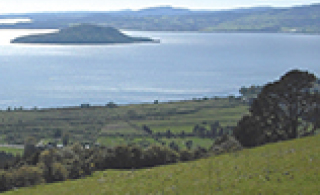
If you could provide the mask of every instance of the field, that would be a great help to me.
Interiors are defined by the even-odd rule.
[[[3,151],[7,153],[18,154],[22,154],[23,153],[23,149],[18,148],[6,147],[1,147],[0,145],[0,151]]]
[[[202,194],[206,195],[213,194],[269,194],[297,194],[313,195],[320,194],[320,147],[319,149],[320,136],[303,138],[264,146],[251,149],[247,149],[236,153],[232,153],[191,162],[158,167],[149,169],[122,171],[116,170],[109,170],[101,172],[97,172],[92,176],[83,179],[39,186],[29,188],[19,189],[5,193],[9,195],[34,195],[41,194],[52,195],[59,194],[63,195],[80,194],[110,194],[133,195],[162,194],[187,195]]]
[[[161,103],[151,103],[115,106],[114,104],[109,104],[102,106],[92,106],[92,105],[81,107],[46,109],[37,109],[27,110],[20,108],[12,109],[0,112],[0,135],[6,135],[1,137],[0,143],[19,144],[23,144],[26,137],[32,136],[43,143],[54,142],[61,142],[60,138],[65,133],[69,133],[71,142],[93,143],[97,142],[104,145],[111,146],[130,143],[139,143],[146,145],[161,142],[143,130],[143,126],[146,125],[151,129],[153,133],[164,133],[168,130],[177,135],[182,132],[191,133],[195,125],[200,124],[209,129],[211,124],[218,120],[222,127],[230,126],[234,126],[244,113],[248,113],[248,106],[236,98],[204,98],[193,100]],[[194,141],[194,146],[200,146],[207,147],[211,145],[213,140],[200,140],[196,138],[189,138]],[[176,140],[181,147],[185,147],[183,143],[185,140],[176,138],[171,140],[163,140],[163,142],[169,143]]]

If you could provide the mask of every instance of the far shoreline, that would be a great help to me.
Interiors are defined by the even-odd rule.
[[[142,32],[161,33],[177,33],[175,34],[183,33],[202,34],[275,34],[294,35],[306,35],[319,36],[320,34],[320,33],[313,32],[315,33],[294,32],[287,32],[285,31],[276,32],[269,31],[271,32],[263,31],[249,31],[251,30],[245,31],[230,31],[226,30],[212,31],[204,31],[206,30],[198,31],[193,31],[173,30],[170,31],[166,30],[162,30],[164,31],[158,30],[147,30],[127,29],[118,29],[122,32]],[[41,31],[48,30],[57,31],[61,29],[41,28],[3,28],[0,24],[0,31],[5,30],[23,30],[27,31],[28,30],[33,31],[31,30],[37,31],[37,30]],[[159,41],[159,39],[154,39],[155,43]],[[45,31],[44,33],[40,33],[42,34],[46,34]]]
[[[230,96],[235,98],[236,99],[240,100],[242,96],[231,94],[230,95],[220,96],[209,96],[197,97],[185,99],[181,99],[163,100],[164,101],[159,100],[155,100],[147,102],[148,101],[142,102],[136,102],[118,103],[114,101],[110,101],[106,103],[94,103],[84,102],[80,104],[74,105],[70,105],[54,106],[50,107],[50,106],[45,107],[37,106],[30,106],[26,107],[20,106],[9,106],[6,108],[0,108],[0,112],[8,112],[7,108],[11,107],[9,112],[13,112],[34,111],[40,111],[61,110],[89,109],[102,108],[108,107],[111,105],[115,105],[119,107],[132,106],[159,104],[171,104],[185,102],[195,102],[213,100],[226,99],[230,98]]]

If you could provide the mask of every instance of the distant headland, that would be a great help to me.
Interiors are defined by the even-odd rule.
[[[61,29],[57,32],[45,34],[40,34],[24,36],[13,39],[10,43],[24,43],[47,44],[69,44],[73,45],[82,44],[109,44],[128,43],[151,42],[159,42],[159,40],[154,40],[150,38],[140,37],[131,37],[122,33],[118,30],[112,27],[107,27],[90,24],[78,24],[80,25],[75,25],[67,28]]]

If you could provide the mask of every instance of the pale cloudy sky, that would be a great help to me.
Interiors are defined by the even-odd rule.
[[[193,9],[209,9],[213,10],[222,9],[227,9],[241,7],[264,6],[273,6],[278,7],[300,5],[311,4],[316,3],[320,3],[320,0],[159,0],[155,1],[147,0],[0,0],[0,14],[7,13],[41,12],[46,11],[107,11],[111,10],[132,9],[138,9],[163,5],[170,5],[176,7],[183,7]]]

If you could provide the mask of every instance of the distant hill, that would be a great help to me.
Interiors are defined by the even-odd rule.
[[[261,7],[244,8],[229,10],[212,11],[208,10],[192,10],[167,6],[149,8],[135,11],[129,10],[106,12],[68,12],[46,13],[21,14],[11,15],[0,15],[0,18],[28,18],[32,20],[32,23],[21,23],[14,25],[0,25],[0,28],[41,29],[56,29],[68,27],[70,24],[81,23],[91,23],[111,26],[120,29],[152,31],[191,31],[214,32],[271,32],[275,33],[279,32],[294,33],[320,33],[320,4],[313,4],[311,5],[283,8]]]
[[[142,9],[136,11],[132,10],[124,10],[120,11],[106,12],[115,15],[120,15],[125,16],[123,15],[132,16],[150,16],[171,15],[169,16],[176,15],[180,15],[191,14],[195,12],[195,11],[189,9],[183,8],[177,8],[170,6],[161,6],[157,7],[153,7]]]
[[[32,35],[20,37],[12,40],[11,43],[25,43],[62,44],[109,44],[124,43],[147,42],[153,42],[154,40],[147,38],[142,38],[130,37],[122,33],[116,29],[111,27],[105,27],[89,24],[81,24],[77,25],[63,29],[55,33],[51,33],[38,35]]]
[[[308,6],[301,6],[297,7],[287,8],[268,9],[257,12],[250,12],[230,15],[229,19],[211,25],[201,30],[210,31],[218,31],[255,32],[277,32],[300,33],[320,33],[320,4],[315,4]]]
[[[133,14],[140,15],[148,16],[153,15],[182,15],[191,14],[194,12],[188,9],[180,8],[176,8],[169,6],[162,6],[160,7],[155,7],[143,9],[132,13],[135,13]]]

